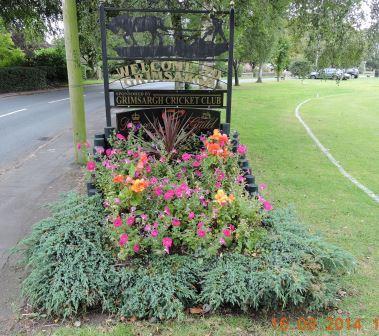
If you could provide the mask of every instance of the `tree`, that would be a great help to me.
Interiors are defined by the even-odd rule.
[[[11,38],[10,34],[6,32],[5,28],[1,26],[1,21],[0,23],[0,68],[5,67],[17,65],[21,64],[24,60],[25,56],[23,52],[18,48],[16,48]]]
[[[295,60],[290,64],[289,69],[293,76],[295,76],[302,79],[302,80],[306,78],[309,74],[311,70],[311,66],[309,62],[306,60]]]
[[[282,35],[279,39],[276,49],[273,56],[272,61],[273,65],[274,65],[277,78],[278,82],[282,73],[285,68],[288,67],[289,59],[289,55],[290,47],[288,39],[284,36]]]
[[[26,28],[33,30],[39,33],[44,33],[47,29],[54,30],[54,23],[61,18],[61,8],[62,4],[60,0],[0,0],[0,17],[3,21],[4,25],[10,30],[21,31]]]
[[[262,83],[262,72],[264,63],[271,57],[276,45],[282,29],[285,23],[285,13],[289,4],[289,0],[268,1],[270,0],[252,0],[251,5],[251,9],[247,12],[248,20],[245,21],[245,25],[242,40],[245,45],[243,54],[246,61],[253,62],[259,66],[259,69],[257,82]]]
[[[353,66],[359,64],[365,53],[366,44],[365,41],[365,35],[360,29],[362,18],[361,0],[294,0],[291,6],[291,24],[297,27],[295,29],[298,38],[305,38],[304,54],[307,59],[317,68],[330,66],[343,67]]]

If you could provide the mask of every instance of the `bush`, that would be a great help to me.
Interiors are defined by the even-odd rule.
[[[23,292],[32,306],[42,308],[48,315],[70,316],[80,313],[91,307],[104,305],[104,298],[107,294],[115,272],[112,257],[106,248],[107,240],[103,226],[103,211],[99,197],[88,198],[74,194],[69,194],[58,204],[52,207],[53,212],[52,217],[45,219],[34,226],[32,233],[28,238],[20,243],[26,247],[25,253],[27,264],[32,271],[23,283]]]
[[[107,231],[102,223],[104,214],[99,197],[87,197],[70,194],[51,209],[54,215],[34,226],[32,234],[21,243],[26,247],[25,256],[32,271],[23,284],[24,293],[31,304],[50,315],[71,316],[84,312],[91,307],[128,317],[167,319],[182,317],[185,308],[206,304],[213,310],[223,307],[232,307],[244,310],[272,308],[290,308],[297,307],[309,310],[322,309],[336,303],[341,276],[353,269],[354,262],[352,257],[319,237],[310,235],[298,223],[296,216],[289,210],[275,211],[269,221],[268,234],[258,242],[255,256],[227,253],[221,256],[179,255],[150,256],[142,258],[132,258],[123,265],[115,265],[116,260],[109,250],[110,243]]]
[[[0,93],[32,90],[47,88],[46,72],[42,69],[26,67],[10,67],[6,68],[0,68]]]
[[[42,66],[61,67],[65,67],[66,65],[66,59],[65,52],[64,48],[60,47],[52,47],[50,48],[45,48],[36,50],[31,60],[33,66]]]
[[[21,65],[25,58],[24,52],[20,49],[15,47],[15,46],[10,34],[1,26],[1,19],[0,22],[0,68]]]
[[[311,66],[309,62],[305,60],[296,60],[292,62],[289,67],[289,71],[293,74],[291,75],[298,77],[302,79],[306,78],[309,74],[311,70]]]

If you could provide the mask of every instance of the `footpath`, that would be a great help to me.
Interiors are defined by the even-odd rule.
[[[72,132],[68,125],[64,125],[61,130],[49,141],[15,163],[10,169],[0,172],[0,224],[1,229],[0,238],[0,335],[14,335],[19,329],[17,325],[17,319],[21,317],[20,309],[24,304],[21,294],[21,284],[26,274],[26,270],[19,263],[19,255],[9,253],[13,247],[30,232],[33,224],[46,217],[49,213],[45,205],[56,201],[61,194],[74,189],[79,190],[85,190],[80,166],[74,163],[74,154],[72,142]],[[87,114],[87,123],[88,139],[92,143],[94,133],[101,132],[104,126],[104,111],[100,110],[95,113]]]

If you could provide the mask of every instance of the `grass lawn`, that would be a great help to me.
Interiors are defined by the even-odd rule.
[[[348,295],[341,303],[339,313],[342,318],[350,317],[352,321],[362,318],[362,330],[359,334],[378,335],[379,331],[374,330],[373,319],[379,315],[379,251],[378,247],[379,231],[379,205],[344,177],[339,172],[320,151],[308,136],[294,115],[295,106],[305,99],[318,97],[302,107],[301,114],[314,133],[348,172],[374,192],[379,194],[379,79],[360,79],[341,82],[338,86],[335,81],[308,80],[303,83],[292,79],[279,83],[272,81],[261,84],[244,84],[234,90],[234,100],[232,126],[240,131],[242,140],[249,147],[251,164],[259,181],[269,184],[270,199],[275,200],[275,206],[294,205],[300,216],[312,232],[322,232],[328,240],[350,251],[358,259],[358,271],[345,279]],[[215,335],[274,335],[279,333],[270,328],[270,314],[265,317],[256,318],[245,316],[214,316],[203,319],[190,318],[181,322],[169,322],[162,324],[152,324],[140,322],[117,326],[111,331],[98,327],[83,329],[59,329],[55,335]],[[333,333],[313,332],[312,335],[330,335]],[[340,335],[348,334],[345,327]]]

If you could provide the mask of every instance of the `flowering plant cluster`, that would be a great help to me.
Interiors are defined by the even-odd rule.
[[[231,150],[231,145],[228,136],[215,129],[210,137],[200,136],[201,145],[197,151],[188,152],[183,148],[174,149],[174,154],[154,151],[143,139],[140,131],[130,131],[128,138],[118,133],[111,140],[111,148],[106,149],[97,147],[94,156],[87,164],[87,169],[94,178],[98,189],[103,193],[104,205],[108,213],[107,220],[112,238],[120,260],[133,255],[176,253],[183,254],[205,251],[209,254],[216,254],[226,250],[248,253],[253,253],[255,244],[265,232],[261,222],[272,208],[271,204],[262,197],[252,198],[245,192],[245,181],[238,164],[239,157],[246,154],[246,147],[240,144],[235,154]]]

